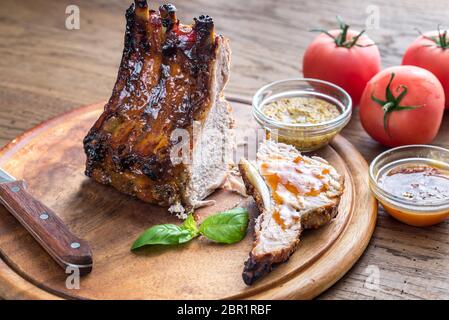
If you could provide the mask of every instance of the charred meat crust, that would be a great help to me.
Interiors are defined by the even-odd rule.
[[[218,51],[225,39],[220,36],[215,36],[213,22],[210,17],[200,16],[195,22],[193,26],[181,25],[176,18],[176,8],[172,5],[164,5],[159,8],[159,13],[149,9],[146,0],[136,0],[126,12],[126,27],[123,53],[115,86],[103,113],[84,139],[84,149],[87,157],[85,174],[102,183],[112,185],[121,191],[136,196],[145,201],[158,204],[167,205],[183,191],[187,183],[187,174],[184,166],[171,164],[170,151],[179,141],[169,137],[175,129],[186,129],[191,136],[193,121],[204,122],[211,107],[212,75],[215,61]]]
[[[242,277],[246,285],[251,285],[266,274],[270,272],[278,265],[287,261],[292,254],[296,249],[300,241],[299,238],[294,245],[279,251],[255,257],[251,252],[249,258],[245,263]],[[329,222],[333,218],[335,217],[338,211],[338,204],[327,208],[320,209],[312,214],[305,214],[302,219],[304,229],[317,228]]]
[[[256,256],[251,252],[248,259],[244,264],[244,269],[242,275],[243,280],[246,285],[251,285],[256,281],[274,269],[278,265],[289,260],[290,257],[296,249],[300,241],[298,237],[296,242],[290,246],[284,249],[262,255]],[[328,222],[338,214],[338,203],[330,207],[321,209],[310,214],[305,214],[302,220],[304,224],[304,229],[317,228]],[[257,236],[255,235],[254,243],[257,243]],[[318,216],[319,222],[314,218]]]

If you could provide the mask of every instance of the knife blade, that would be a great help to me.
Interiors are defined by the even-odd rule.
[[[9,182],[10,182],[17,180],[8,173],[2,169],[0,167],[0,183]]]
[[[92,251],[87,241],[79,238],[69,231],[67,227],[59,217],[49,208],[36,199],[27,191],[27,187],[25,181],[16,179],[0,167],[0,201],[5,207],[23,226],[56,262],[67,271],[67,267],[76,268],[83,275],[91,272],[93,264]]]

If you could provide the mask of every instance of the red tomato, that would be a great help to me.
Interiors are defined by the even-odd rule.
[[[445,97],[442,85],[432,73],[424,69],[413,66],[397,66],[383,70],[372,78],[368,83],[363,93],[360,103],[360,119],[364,128],[372,138],[383,144],[390,147],[409,144],[426,144],[432,142],[440,127],[444,110]]]
[[[445,96],[447,97],[446,102],[446,108],[449,108],[449,38],[446,31],[442,32],[439,30],[437,31],[429,32],[417,38],[408,48],[403,58],[402,65],[415,65],[430,71],[438,78],[444,88]]]
[[[332,30],[327,33],[320,34],[307,48],[303,59],[303,71],[304,77],[320,79],[334,83],[346,90],[352,98],[354,106],[358,104],[364,88],[366,84],[374,75],[380,71],[381,65],[380,53],[376,45],[367,36],[362,35],[351,45],[354,38],[359,32],[349,29],[349,26],[345,24],[340,24],[340,30]],[[345,39],[338,44],[332,37],[338,37],[341,41],[344,28],[346,28]]]

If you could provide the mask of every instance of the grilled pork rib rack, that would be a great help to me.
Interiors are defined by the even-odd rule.
[[[315,229],[327,223],[337,214],[337,210],[344,187],[343,177],[338,174],[334,168],[321,158],[303,156],[292,146],[266,140],[259,148],[256,161],[241,160],[239,167],[248,192],[255,200],[260,212],[255,225],[255,237],[252,250],[244,268],[243,275],[244,282],[249,285],[270,271],[275,265],[286,261],[296,249],[301,234],[304,229]]]
[[[83,140],[87,158],[85,174],[101,183],[111,185],[122,192],[136,196],[146,202],[168,206],[183,218],[186,212],[204,204],[202,200],[222,184],[227,175],[228,161],[224,156],[233,153],[231,108],[222,93],[228,79],[230,62],[230,49],[226,38],[215,34],[213,19],[203,15],[194,19],[193,25],[182,25],[176,17],[176,8],[169,4],[160,6],[159,12],[149,9],[146,1],[135,1],[126,12],[126,30],[123,54],[115,86],[103,113]],[[188,133],[187,149],[190,161],[173,161],[173,150],[186,142],[184,132]]]

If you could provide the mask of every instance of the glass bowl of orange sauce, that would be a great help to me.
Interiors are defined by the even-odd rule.
[[[395,148],[385,151],[374,159],[370,165],[369,174],[369,182],[372,192],[388,213],[396,219],[409,225],[421,227],[433,225],[443,221],[449,217],[449,150],[441,147],[426,145],[410,145]]]

